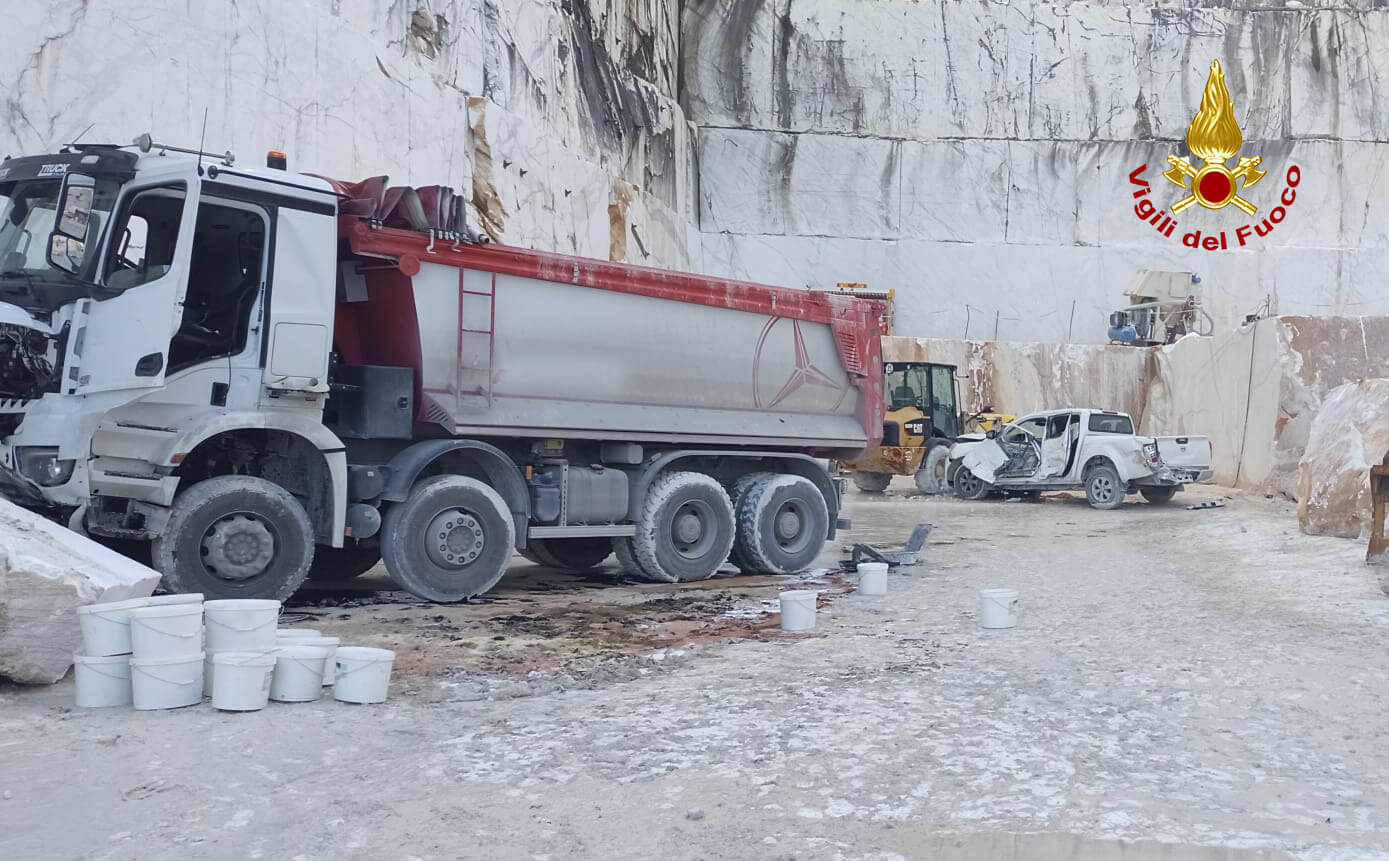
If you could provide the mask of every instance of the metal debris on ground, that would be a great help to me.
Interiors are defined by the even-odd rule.
[[[1198,510],[1220,508],[1225,506],[1225,502],[1221,500],[1210,500],[1199,503],[1189,504],[1183,507],[1187,510]]]
[[[866,561],[884,562],[891,567],[919,564],[920,554],[933,528],[932,524],[923,522],[916,525],[906,543],[900,547],[882,548],[863,543],[859,543],[843,549],[850,555],[840,560],[841,569],[845,571],[854,571],[859,563]]]

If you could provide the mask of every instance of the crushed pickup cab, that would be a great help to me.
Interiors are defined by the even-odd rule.
[[[1212,453],[1209,439],[1204,436],[1143,437],[1135,435],[1131,417],[1121,412],[1091,409],[1060,409],[1028,414],[980,439],[961,439],[951,448],[946,476],[958,497],[976,500],[995,492],[1016,493],[1084,489],[1090,506],[1102,509],[1116,508],[1129,492],[1139,492],[1151,503],[1165,503],[1186,484],[1206,482],[1212,478]]]

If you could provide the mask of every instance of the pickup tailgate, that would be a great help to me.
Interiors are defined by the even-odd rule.
[[[1164,465],[1174,469],[1187,469],[1195,471],[1203,471],[1211,468],[1212,460],[1212,451],[1209,438],[1205,436],[1189,435],[1185,436],[1165,436],[1155,437],[1159,455]]]

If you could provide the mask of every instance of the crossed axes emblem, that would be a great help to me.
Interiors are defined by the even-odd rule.
[[[1178,214],[1194,203],[1199,203],[1205,208],[1218,209],[1231,203],[1251,217],[1257,212],[1257,208],[1238,194],[1236,179],[1243,178],[1243,188],[1248,188],[1261,180],[1268,172],[1257,169],[1262,160],[1260,156],[1242,157],[1234,170],[1227,169],[1222,162],[1208,162],[1199,169],[1193,166],[1188,157],[1168,155],[1167,161],[1172,167],[1161,174],[1171,182],[1186,189],[1190,180],[1190,194],[1171,205],[1172,214]]]

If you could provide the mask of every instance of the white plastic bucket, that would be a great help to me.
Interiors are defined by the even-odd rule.
[[[208,651],[205,656],[203,680],[203,694],[206,698],[212,696],[215,681],[216,669],[214,658],[219,654],[228,654],[228,653]],[[269,649],[242,653],[238,654],[268,655],[274,657],[274,649]]]
[[[148,599],[149,606],[154,606],[174,604],[181,604],[202,603],[204,599],[203,593],[183,593],[181,594],[168,594],[152,596]]]
[[[364,647],[340,646],[336,651],[335,698],[339,701],[353,703],[379,703],[386,701],[390,676],[395,653],[391,650]]]
[[[298,641],[326,647],[328,649],[325,659],[322,686],[333,686],[336,672],[336,652],[340,642],[340,638],[334,637],[321,637],[315,640]]]
[[[265,599],[220,599],[206,602],[206,642],[208,651],[214,652],[233,651],[247,651],[256,652],[272,650],[276,644],[276,627],[280,606],[280,601]]]
[[[319,699],[322,694],[325,659],[337,650],[317,640],[308,640],[297,643],[283,644],[276,649],[276,658],[269,699],[280,702],[306,702]]]
[[[136,598],[118,602],[95,604],[79,607],[77,611],[83,643],[83,654],[90,657],[109,656],[128,654],[132,651],[129,618],[130,610],[148,606],[149,598]]]
[[[212,705],[215,709],[230,711],[253,711],[265,708],[270,691],[276,660],[275,652],[219,652],[211,656],[214,672],[214,681],[212,687]]]
[[[859,595],[876,596],[887,595],[887,584],[888,564],[880,562],[866,562],[857,564],[859,579],[857,591]]]
[[[986,588],[979,590],[979,619],[982,627],[990,629],[1013,628],[1017,622],[1018,591],[1010,588]]]
[[[794,590],[780,593],[781,627],[783,631],[797,632],[814,630],[816,622],[816,605],[818,592],[813,590]]]
[[[317,639],[322,637],[320,630],[309,628],[276,628],[276,637],[277,641],[301,640],[306,639]]]
[[[141,607],[129,611],[133,655],[139,659],[183,657],[202,653],[203,605],[199,603],[180,603]]]
[[[80,708],[97,708],[128,705],[132,702],[130,655],[102,656],[90,656],[74,654],[76,692],[76,706]]]
[[[204,654],[200,652],[189,656],[154,658],[134,658],[130,659],[133,707],[137,710],[171,709],[201,703]]]

